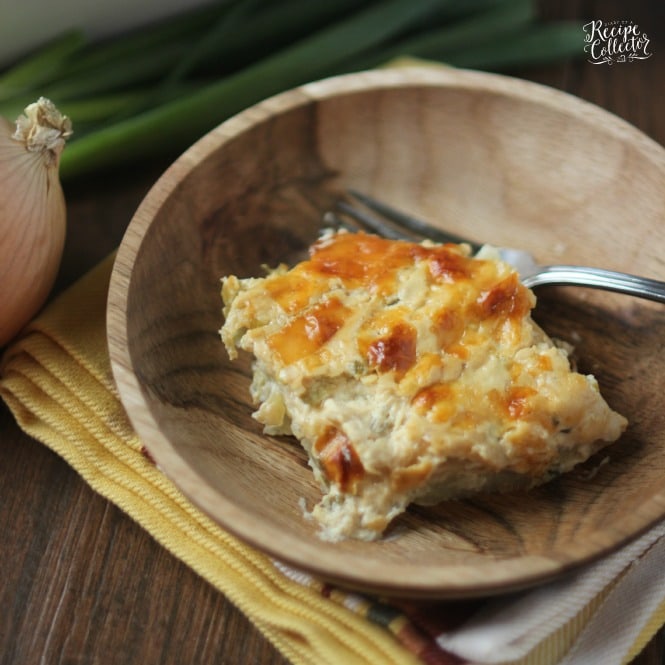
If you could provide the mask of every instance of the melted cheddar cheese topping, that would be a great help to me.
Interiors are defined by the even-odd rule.
[[[572,372],[565,349],[556,346],[530,318],[536,298],[520,281],[516,272],[488,249],[472,258],[466,245],[400,242],[362,233],[339,232],[326,235],[311,247],[309,258],[290,269],[283,265],[262,278],[223,278],[224,323],[220,334],[232,359],[240,348],[254,355],[252,394],[259,407],[254,415],[268,434],[294,434],[304,446],[324,497],[312,512],[321,525],[321,537],[333,540],[349,537],[374,539],[413,501],[429,503],[482,491],[530,487],[569,469],[621,435],[627,421],[607,406],[593,377]]]

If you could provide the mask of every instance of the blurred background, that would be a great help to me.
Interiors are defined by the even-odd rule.
[[[91,39],[101,39],[162,19],[182,11],[186,11],[210,2],[210,0],[124,0],[93,2],[86,0],[61,0],[57,2],[46,0],[0,0],[0,30],[2,37],[0,41],[0,67],[8,64],[38,46],[52,39],[66,30],[73,28],[82,28]]]

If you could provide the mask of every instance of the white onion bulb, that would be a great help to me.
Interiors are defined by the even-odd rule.
[[[10,341],[42,306],[50,293],[60,265],[64,246],[66,226],[66,205],[58,174],[60,157],[66,140],[71,134],[71,122],[47,99],[41,98],[26,108],[14,127],[0,116],[0,347]]]

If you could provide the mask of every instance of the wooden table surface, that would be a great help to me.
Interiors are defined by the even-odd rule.
[[[132,664],[231,663],[275,665],[287,662],[225,598],[156,543],[152,538],[116,507],[93,492],[64,461],[19,430],[6,406],[0,403],[0,649],[0,664]],[[543,12],[547,17],[634,21],[651,37],[651,59],[624,63],[592,64],[582,59],[574,64],[513,73],[572,93],[597,104],[628,120],[665,146],[665,9],[661,0],[634,2],[543,1]],[[159,163],[117,175],[77,181],[66,185],[69,214],[68,238],[56,293],[69,285],[118,245],[131,215],[166,163]],[[665,630],[661,630],[636,661],[634,665],[662,665],[665,661]]]

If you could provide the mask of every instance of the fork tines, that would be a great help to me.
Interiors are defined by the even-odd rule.
[[[424,221],[414,217],[368,195],[351,189],[347,193],[347,199],[339,200],[336,205],[336,212],[326,214],[326,221],[339,227],[354,231],[363,230],[369,231],[390,239],[404,239],[416,241],[427,239],[437,242],[448,243],[468,243],[475,252],[480,246],[456,234],[448,232]]]

